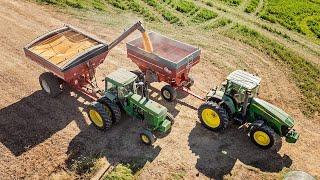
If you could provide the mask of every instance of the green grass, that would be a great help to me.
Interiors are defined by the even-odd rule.
[[[210,30],[215,29],[221,27],[223,27],[231,23],[232,21],[229,19],[225,18],[222,18],[218,19],[219,20],[213,22],[208,25],[204,26],[205,31],[206,30]]]
[[[194,14],[199,10],[199,7],[195,5],[196,4],[191,1],[183,0],[179,0],[175,1],[172,1],[173,5],[177,11],[181,12],[181,13],[193,15]]]
[[[239,6],[242,2],[242,0],[219,0],[220,1],[221,1],[230,6]],[[210,0],[207,2],[211,3],[209,2],[215,3],[213,2],[218,1],[216,0]]]
[[[224,34],[228,36],[228,37],[239,40],[247,44],[264,52],[276,60],[290,69],[291,76],[303,95],[304,95],[302,107],[304,114],[308,116],[312,116],[316,111],[320,112],[320,67],[298,56],[282,45],[276,42],[271,40],[257,32],[242,25],[237,24]]]
[[[142,0],[145,2],[150,6],[154,8],[157,12],[159,12],[164,19],[165,20],[171,23],[172,24],[176,24],[180,22],[180,19],[173,13],[168,10],[167,9],[167,8],[160,3],[158,2],[160,1],[154,0]]]
[[[311,37],[319,38],[318,33],[320,29],[319,25],[314,26],[310,24],[319,24],[320,22],[320,4],[313,2],[309,0],[267,0],[264,5],[264,7],[259,14],[261,18],[267,20],[271,22],[278,23],[284,26],[289,29]]]
[[[111,172],[102,179],[106,180],[133,180],[134,178],[133,172],[130,168],[129,166],[121,164],[117,165]]]
[[[212,19],[217,17],[218,16],[217,13],[216,13],[212,11],[207,9],[201,8],[199,12],[193,17],[192,21],[195,22],[201,23]]]
[[[260,0],[251,0],[248,5],[245,9],[245,12],[250,13],[254,12],[258,5]]]

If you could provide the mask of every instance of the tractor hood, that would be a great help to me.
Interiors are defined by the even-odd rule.
[[[294,125],[294,120],[285,112],[281,109],[272,104],[269,103],[261,99],[257,98],[253,98],[252,103],[253,104],[255,104],[259,109],[264,111],[270,116],[279,121],[281,122],[278,122],[289,127],[290,128],[292,128]]]
[[[131,101],[146,112],[152,115],[152,116],[161,117],[166,117],[167,113],[167,108],[154,101],[141,96],[137,94],[135,94],[130,97]]]

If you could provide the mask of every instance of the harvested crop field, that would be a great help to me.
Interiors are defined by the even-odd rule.
[[[34,1],[14,0],[0,0],[0,155],[0,179],[30,179],[65,178],[70,179],[91,177],[97,169],[88,169],[85,165],[92,164],[91,159],[100,158],[105,160],[104,164],[115,166],[119,164],[127,164],[132,170],[133,176],[139,179],[220,179],[224,178],[247,179],[278,179],[291,170],[300,170],[305,171],[316,177],[320,178],[320,119],[316,104],[313,112],[305,113],[305,96],[292,75],[291,67],[255,47],[224,35],[224,28],[234,27],[235,23],[229,21],[234,15],[226,15],[224,11],[217,13],[227,21],[216,30],[209,31],[203,28],[218,19],[210,12],[210,22],[200,25],[189,17],[193,26],[182,26],[184,17],[197,15],[198,10],[187,9],[186,16],[181,12],[173,14],[181,24],[173,25],[171,21],[156,24],[149,20],[145,24],[146,28],[201,48],[202,52],[201,62],[193,68],[191,74],[196,79],[192,90],[203,96],[212,86],[220,83],[231,71],[244,68],[262,77],[260,96],[288,112],[296,121],[295,129],[302,135],[296,144],[289,144],[284,142],[279,152],[260,150],[251,143],[245,132],[232,127],[222,133],[214,133],[202,127],[197,116],[197,109],[202,102],[190,96],[180,96],[176,102],[168,103],[160,98],[159,91],[163,84],[153,84],[151,98],[166,106],[177,120],[170,134],[164,138],[158,139],[153,147],[143,145],[139,140],[139,122],[125,115],[119,125],[106,132],[97,131],[90,122],[85,112],[89,99],[71,91],[66,91],[57,98],[50,98],[42,92],[38,80],[39,75],[45,70],[25,57],[23,51],[24,46],[38,36],[50,30],[60,27],[64,24],[70,24],[110,42],[126,28],[144,16],[134,11],[121,11],[108,4],[103,11],[109,12],[78,10],[56,6],[40,5]],[[98,69],[97,80],[103,85],[101,81],[105,75],[121,67],[131,70],[138,69],[126,56],[125,43],[141,35],[135,33],[110,52],[105,61]],[[293,51],[314,64],[320,63],[316,53],[305,51],[305,56],[299,48],[306,41],[301,41],[300,45],[288,47]],[[168,8],[162,4],[149,11],[159,12],[146,17],[164,18],[160,13],[173,12],[172,7]],[[280,36],[273,36],[268,32],[261,30],[267,37],[279,40]],[[310,48],[317,51],[317,46],[311,43]],[[293,34],[300,43],[300,36]],[[84,159],[84,163],[78,163]]]

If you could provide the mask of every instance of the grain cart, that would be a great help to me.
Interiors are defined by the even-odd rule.
[[[105,79],[105,91],[103,96],[89,106],[89,118],[98,129],[103,130],[109,129],[112,125],[120,120],[121,114],[120,107],[129,115],[137,119],[146,121],[144,130],[140,134],[140,138],[144,144],[150,145],[155,141],[155,135],[151,132],[158,131],[165,133],[169,131],[174,120],[172,116],[167,112],[167,108],[148,98],[148,94],[145,98],[144,95],[148,93],[141,92],[138,94],[137,90],[147,91],[143,81],[139,82],[137,80],[137,75],[124,69],[119,69],[109,74]]]
[[[280,137],[284,136],[289,143],[295,143],[300,135],[293,129],[294,121],[287,113],[277,107],[263,100],[256,97],[258,94],[261,78],[260,78],[245,71],[240,70],[236,70],[229,75],[226,80],[221,86],[219,90],[217,88],[210,90],[206,97],[206,102],[199,107],[198,111],[198,115],[201,122],[205,127],[213,131],[221,131],[227,128],[230,121],[233,121],[237,124],[241,125],[241,127],[248,127],[250,132],[250,139],[254,144],[263,149],[268,149],[277,143],[280,144]]]
[[[166,82],[167,84],[161,90],[161,94],[163,98],[168,101],[172,101],[176,99],[177,95],[177,89],[185,92],[200,99],[203,98],[191,92],[189,88],[193,85],[194,81],[189,75],[190,69],[194,66],[200,62],[201,51],[199,48],[177,41],[154,32],[150,32],[148,35],[152,44],[153,48],[153,52],[147,52],[144,48],[144,39],[141,37],[131,41],[127,43],[127,56],[138,66],[141,71],[145,76],[148,83],[157,82]]]

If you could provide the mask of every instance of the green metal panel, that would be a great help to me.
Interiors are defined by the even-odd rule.
[[[253,98],[249,107],[249,121],[251,122],[255,121],[258,117],[259,116],[265,120],[266,120],[268,125],[274,128],[275,131],[280,135],[281,135],[281,126],[285,126],[289,128],[291,128],[294,126],[294,122],[292,118],[289,115],[279,108],[269,103],[258,98]]]
[[[130,98],[129,96],[129,101],[130,101],[134,104],[135,104],[146,112],[152,115],[153,116],[161,117],[166,115],[167,113],[167,108],[154,101],[141,96],[137,94],[133,94]]]

